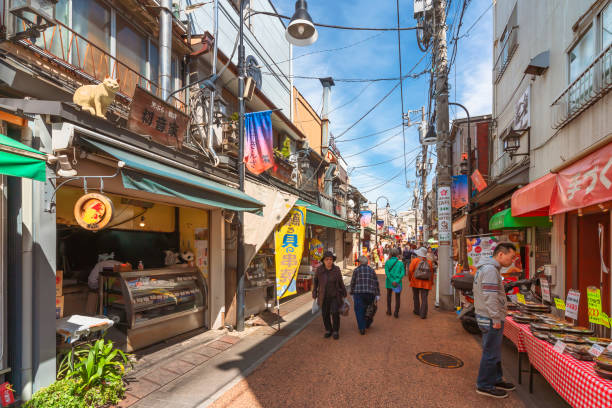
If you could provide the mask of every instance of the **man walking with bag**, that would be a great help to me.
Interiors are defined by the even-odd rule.
[[[360,266],[353,271],[350,287],[350,292],[353,296],[354,302],[354,308],[358,326],[360,332],[363,336],[371,324],[373,316],[366,316],[366,310],[373,307],[380,294],[379,283],[375,272],[368,264],[368,259],[364,256],[359,257]]]
[[[482,258],[478,264],[473,285],[474,303],[477,322],[483,334],[482,338],[483,352],[477,380],[477,393],[495,398],[504,398],[508,396],[507,392],[515,389],[514,384],[502,380],[501,349],[503,338],[503,327],[506,314],[506,296],[500,271],[501,267],[507,267],[511,265],[516,253],[515,245],[508,243],[499,243],[495,249],[491,258]]]
[[[409,271],[410,285],[413,291],[414,308],[413,313],[423,319],[427,318],[428,306],[428,294],[433,286],[434,270],[432,262],[427,257],[427,251],[423,246],[416,251],[416,256],[409,265]]]

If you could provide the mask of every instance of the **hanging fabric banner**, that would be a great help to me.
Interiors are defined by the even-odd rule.
[[[376,222],[378,230],[381,231],[383,229],[384,225],[384,220],[377,220]]]
[[[389,226],[388,229],[388,233],[391,235],[395,235],[396,233],[395,227],[391,226]]]
[[[306,207],[294,207],[289,214],[286,222],[275,230],[275,251],[276,283],[277,299],[292,295],[297,294],[296,283],[297,273],[302,257],[304,246],[306,218]]]
[[[461,208],[465,206],[468,202],[468,182],[467,175],[452,176],[451,192],[452,202],[452,208]]]
[[[478,169],[477,168],[471,176],[472,182],[473,182],[476,189],[480,192],[486,189],[487,185],[486,180],[485,182],[484,178]]]
[[[361,217],[360,218],[360,225],[365,228],[369,226],[371,222],[372,216],[372,211],[366,210],[360,211],[360,213]]]
[[[271,111],[263,111],[245,114],[245,142],[244,161],[248,170],[255,174],[259,174],[274,166],[273,139],[273,134],[271,118]]]

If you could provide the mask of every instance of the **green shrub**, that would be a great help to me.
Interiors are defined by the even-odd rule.
[[[78,392],[82,385],[80,379],[65,378],[55,382],[48,387],[42,389],[35,393],[32,399],[25,404],[25,408],[96,408],[119,403],[123,397],[125,392],[125,386],[121,380],[117,380],[96,385],[89,388],[82,394]]]
[[[112,341],[105,342],[104,338],[96,341],[93,345],[88,344],[82,348],[78,348],[70,351],[65,357],[59,367],[58,378],[79,378],[79,384],[78,393],[80,394],[89,388],[96,386],[104,382],[112,382],[121,380],[125,372],[125,366],[130,364],[126,355],[120,350],[113,347]]]

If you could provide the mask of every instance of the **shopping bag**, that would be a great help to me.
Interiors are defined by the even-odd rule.
[[[319,310],[319,306],[317,300],[318,299],[314,299],[312,306],[312,314],[316,314]]]
[[[339,310],[340,314],[343,316],[348,316],[350,308],[350,303],[347,298],[344,298],[344,301]]]
[[[366,307],[365,314],[366,319],[372,320],[377,310],[377,302],[375,301],[371,303]]]

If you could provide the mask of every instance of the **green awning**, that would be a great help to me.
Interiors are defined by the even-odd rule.
[[[124,151],[90,139],[85,139],[88,143],[124,162],[127,166],[121,171],[123,184],[125,188],[138,190],[150,193],[180,198],[193,202],[235,211],[243,211],[261,214],[264,204],[241,191],[193,174],[132,153]]]
[[[543,216],[529,217],[514,217],[510,214],[512,209],[508,208],[497,213],[492,216],[489,222],[489,230],[494,230],[520,228],[530,227],[534,226],[539,227],[550,227],[552,224],[547,217]]]
[[[339,217],[315,205],[302,200],[298,199],[294,206],[303,206],[307,208],[306,224],[317,225],[341,230],[346,230],[347,226],[346,222]]]
[[[46,177],[46,155],[5,135],[0,135],[0,174],[12,176],[28,178],[44,182]]]

